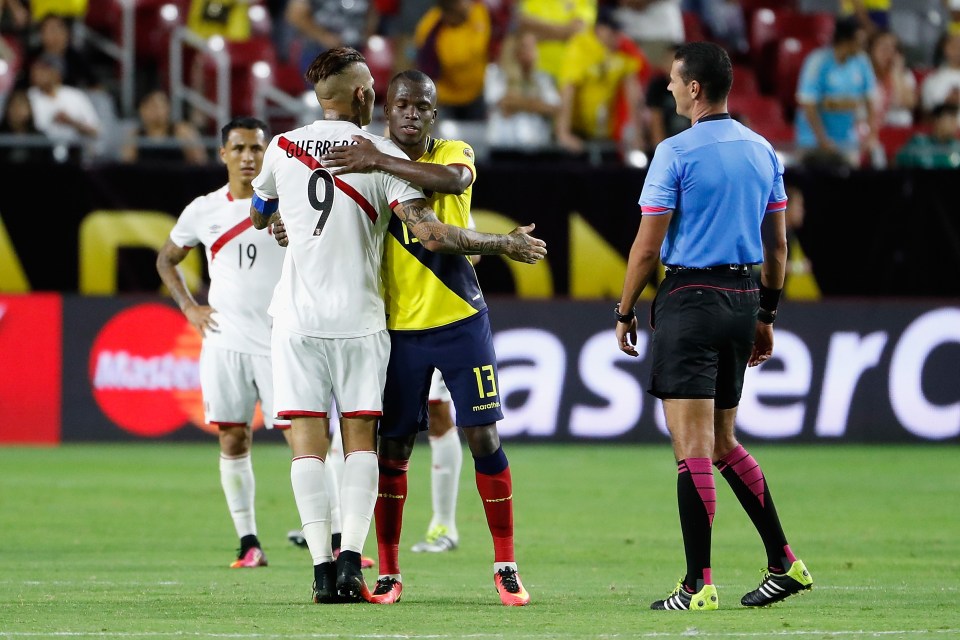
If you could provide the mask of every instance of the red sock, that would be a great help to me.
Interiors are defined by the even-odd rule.
[[[379,571],[380,575],[399,574],[399,547],[403,510],[407,493],[407,472],[409,461],[380,459],[379,471],[378,497],[375,506],[375,521],[378,549]]]
[[[512,482],[509,466],[492,476],[476,471],[476,482],[483,504],[487,521],[493,540],[495,557],[493,562],[515,562],[514,547],[514,535],[512,497]]]

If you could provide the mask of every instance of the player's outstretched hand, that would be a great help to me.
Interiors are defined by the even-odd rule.
[[[529,225],[515,228],[509,235],[512,241],[508,247],[505,255],[515,261],[533,264],[543,259],[547,254],[546,243],[543,241],[528,234],[535,229],[535,223]]]
[[[748,367],[754,367],[770,359],[773,351],[773,325],[757,321],[756,325],[754,346],[748,362]]]
[[[282,219],[277,215],[273,224],[273,234],[275,239],[279,246],[284,247],[288,247],[289,241]]]
[[[375,169],[377,161],[382,154],[371,140],[363,136],[353,135],[352,138],[356,144],[351,145],[331,147],[327,152],[322,155],[321,160],[325,168],[336,169],[336,173],[364,172]]]

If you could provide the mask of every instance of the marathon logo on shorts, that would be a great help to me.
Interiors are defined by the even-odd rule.
[[[299,158],[305,156],[320,156],[327,152],[330,148],[338,146],[346,146],[360,144],[352,140],[303,140],[293,144],[287,145],[285,149],[287,158]]]
[[[478,412],[492,409],[496,409],[500,407],[501,403],[497,401],[493,402],[479,405],[474,405],[472,409],[474,412]]]

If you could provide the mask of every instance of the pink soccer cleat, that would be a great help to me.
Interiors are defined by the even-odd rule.
[[[251,547],[246,552],[239,555],[236,561],[231,564],[229,568],[248,568],[263,567],[268,565],[265,555],[260,547]]]

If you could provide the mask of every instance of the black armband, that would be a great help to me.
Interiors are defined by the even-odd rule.
[[[619,303],[617,303],[614,310],[617,322],[624,323],[630,323],[635,317],[635,309],[631,309],[627,314],[621,314],[620,311]]]

